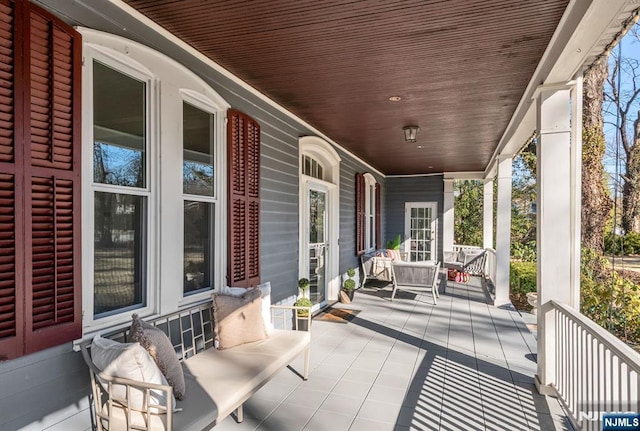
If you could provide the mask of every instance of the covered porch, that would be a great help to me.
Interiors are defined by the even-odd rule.
[[[348,324],[314,320],[312,327],[312,371],[308,381],[302,382],[291,370],[285,370],[265,386],[245,404],[245,421],[240,425],[230,416],[215,430],[377,430],[550,430],[572,430],[556,398],[539,395],[533,382],[536,369],[536,341],[519,312],[512,309],[494,307],[479,277],[473,277],[468,284],[442,280],[438,305],[434,306],[430,295],[417,296],[402,292],[390,303],[391,289],[369,285],[357,291],[355,302],[347,306],[361,312]]]

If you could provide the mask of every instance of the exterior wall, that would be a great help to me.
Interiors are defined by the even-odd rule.
[[[249,92],[236,82],[216,71],[143,25],[108,2],[88,0],[81,3],[64,0],[43,0],[37,2],[68,22],[122,36],[142,43],[173,58],[198,74],[233,107],[253,117],[261,126],[261,279],[272,283],[272,302],[276,303],[290,299],[297,294],[299,243],[299,158],[298,137],[316,134]],[[33,430],[81,430],[90,429],[88,373],[80,353],[73,352],[71,342],[32,355],[0,363],[0,431],[24,429]],[[366,166],[338,148],[342,161],[340,165],[340,272],[344,273],[348,267],[357,267],[358,261],[355,252],[355,172],[372,172]],[[382,188],[382,233],[384,237],[385,182],[382,177],[374,173]]]
[[[426,177],[390,177],[386,179],[386,188],[382,190],[386,198],[385,207],[386,222],[385,226],[386,238],[393,238],[399,234],[404,238],[405,234],[405,228],[404,224],[405,216],[404,210],[406,202],[437,202],[438,213],[437,236],[437,246],[438,260],[442,261],[443,224],[444,185],[443,176],[430,176]]]
[[[340,190],[340,258],[340,273],[344,274],[348,268],[359,268],[359,258],[355,255],[356,245],[356,208],[355,177],[356,173],[362,173],[369,172],[373,174],[376,180],[381,186],[381,233],[382,237],[380,242],[381,246],[385,244],[384,226],[385,213],[384,209],[385,195],[385,179],[379,175],[374,173],[341,151],[340,156],[342,159],[341,167]]]

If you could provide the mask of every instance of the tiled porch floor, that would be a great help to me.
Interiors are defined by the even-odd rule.
[[[489,304],[477,277],[466,284],[448,283],[435,307],[430,295],[418,296],[402,292],[390,303],[390,287],[383,289],[368,287],[359,290],[351,307],[362,311],[348,324],[314,321],[312,331],[311,375],[306,383],[289,370],[283,370],[245,404],[245,421],[238,425],[231,416],[216,427],[215,431],[252,429],[275,431],[302,430],[322,431],[449,430],[571,430],[556,400],[538,395],[534,385],[536,341],[517,312],[496,308]],[[293,366],[301,371],[302,360]]]

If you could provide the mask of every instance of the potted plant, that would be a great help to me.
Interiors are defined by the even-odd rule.
[[[355,288],[356,288],[356,282],[353,278],[356,272],[354,268],[349,268],[347,271],[347,277],[343,283],[343,292],[348,296],[348,301],[342,301],[347,303],[353,301]],[[342,300],[342,295],[341,298]]]
[[[306,309],[299,309],[293,316],[294,321],[293,324],[293,328],[299,330],[308,331],[310,322],[309,316],[311,307],[313,305],[310,299],[306,297],[306,293],[310,286],[310,281],[306,278],[301,278],[298,282],[298,286],[300,290],[301,294],[293,305],[299,307],[309,307]]]

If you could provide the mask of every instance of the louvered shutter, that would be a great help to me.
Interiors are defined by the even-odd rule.
[[[0,135],[0,260],[0,356],[11,358],[70,341],[81,336],[80,171],[80,95],[81,39],[77,32],[42,9],[25,1],[11,2],[0,0]]]
[[[16,130],[20,130],[22,117],[14,114],[19,110],[20,102],[15,94],[16,75],[19,75],[20,69],[15,63],[16,52],[20,52],[21,35],[16,36],[16,20],[20,15],[18,11],[21,6],[5,0],[0,0],[0,361],[21,355],[23,348],[23,332],[18,325],[23,321],[23,288],[22,272],[17,269],[23,267],[24,243],[19,233],[23,231],[21,210],[22,206],[22,194],[17,192],[21,189],[22,180],[20,167],[21,155],[17,149],[21,144],[21,138],[16,136]]]
[[[247,115],[235,110],[228,110],[228,187],[229,191],[228,242],[228,282],[229,286],[247,287],[254,286],[260,283],[259,231],[260,227],[260,129],[259,124]]]
[[[375,245],[376,249],[380,249],[382,244],[381,231],[381,193],[380,184],[376,182],[375,187]]]
[[[28,5],[30,30],[25,47],[30,53],[25,59],[24,77],[30,82],[25,99],[25,118],[29,118],[25,142],[25,231],[31,234],[26,239],[25,283],[26,287],[26,354],[81,337],[80,183],[80,103],[81,37],[75,30],[40,8]]]
[[[360,256],[365,253],[366,246],[365,245],[365,228],[366,224],[365,201],[365,182],[364,175],[360,173],[356,173],[356,184],[355,188],[356,200],[356,255]]]

